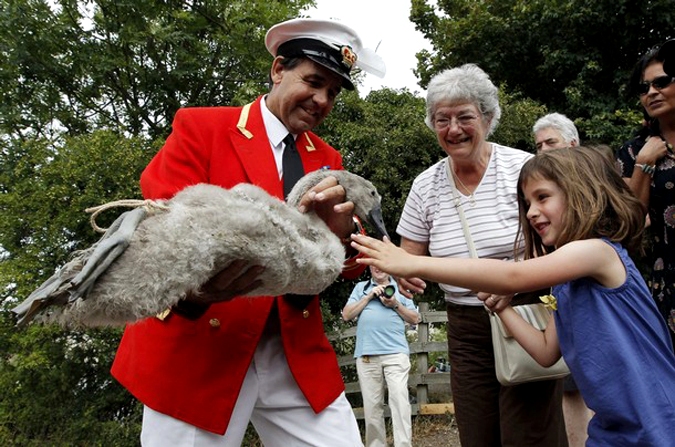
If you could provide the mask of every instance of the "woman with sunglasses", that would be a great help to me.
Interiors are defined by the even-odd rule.
[[[651,242],[652,246],[648,261],[652,271],[650,284],[652,295],[670,330],[670,334],[675,345],[675,155],[672,148],[675,143],[675,78],[664,70],[664,61],[669,60],[666,69],[675,61],[675,48],[671,45],[653,48],[638,60],[629,81],[629,89],[638,95],[640,102],[644,108],[646,120],[645,126],[637,136],[623,145],[617,154],[623,178],[648,210],[649,215]]]

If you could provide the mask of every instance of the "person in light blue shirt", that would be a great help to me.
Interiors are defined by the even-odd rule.
[[[355,355],[357,371],[362,395],[366,433],[366,447],[386,447],[386,431],[384,419],[384,405],[385,383],[388,391],[395,447],[410,447],[412,440],[411,412],[407,384],[410,367],[409,348],[405,333],[405,324],[416,324],[420,322],[420,316],[413,301],[400,294],[396,282],[386,273],[374,267],[370,267],[371,279],[360,282],[355,286],[345,307],[342,312],[342,316],[345,321],[357,320],[357,329]]]

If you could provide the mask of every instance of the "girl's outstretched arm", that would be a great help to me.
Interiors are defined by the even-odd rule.
[[[387,237],[382,241],[362,235],[352,235],[352,247],[363,253],[365,257],[357,259],[358,263],[372,265],[396,277],[418,277],[436,282],[450,284],[472,290],[478,290],[495,294],[505,295],[548,287],[552,284],[540,284],[541,280],[531,272],[527,272],[515,264],[523,264],[492,259],[458,258],[440,258],[425,256],[413,255],[396,246]],[[531,286],[515,279],[514,275],[516,271],[521,271],[521,280],[526,277],[535,278],[536,283]]]
[[[552,316],[549,317],[547,328],[542,332],[525,321],[511,306],[507,306],[504,310],[497,314],[508,330],[520,345],[542,366],[548,367],[556,363],[561,356],[556,328]]]
[[[352,246],[364,254],[357,262],[372,265],[394,276],[407,278],[417,277],[440,283],[450,284],[472,290],[501,295],[538,290],[584,277],[593,278],[605,287],[618,287],[625,281],[626,273],[622,262],[616,252],[611,246],[599,239],[589,239],[570,242],[547,255],[519,262],[511,262],[494,259],[456,258],[440,258],[412,255],[397,247],[387,239],[383,241],[361,235],[352,235]]]

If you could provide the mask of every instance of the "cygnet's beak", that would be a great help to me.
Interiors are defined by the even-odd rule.
[[[376,207],[371,210],[368,214],[368,219],[369,223],[373,226],[377,233],[378,233],[379,239],[383,239],[385,236],[389,238],[382,216],[381,207]]]

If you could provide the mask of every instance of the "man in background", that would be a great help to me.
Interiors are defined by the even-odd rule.
[[[576,127],[572,121],[564,115],[559,113],[552,113],[539,118],[533,126],[534,139],[537,152],[543,151],[555,148],[579,146],[580,142],[578,131]]]
[[[405,324],[419,324],[420,316],[413,301],[399,293],[397,284],[388,274],[371,265],[371,279],[357,284],[353,290],[342,312],[343,319],[348,322],[357,319],[356,349],[354,354],[363,401],[366,436],[366,447],[387,447],[384,413],[385,383],[389,398],[388,402],[391,413],[394,442],[394,447],[411,447],[412,435],[411,412],[408,390],[408,377],[410,368],[409,347],[405,332]]]

